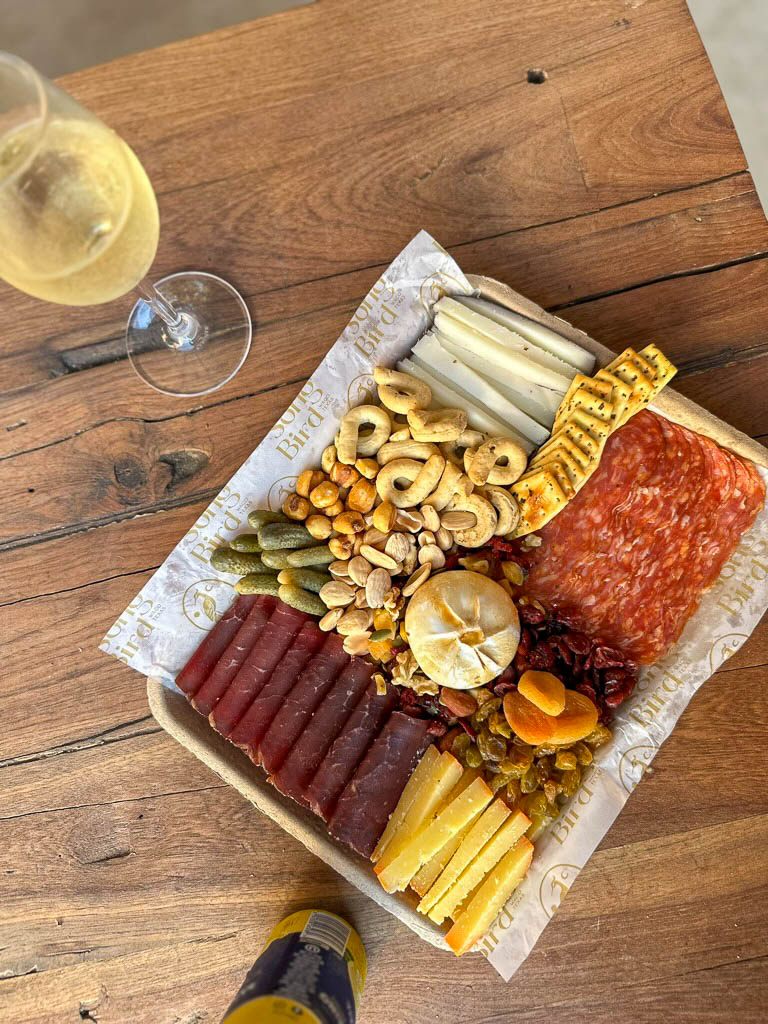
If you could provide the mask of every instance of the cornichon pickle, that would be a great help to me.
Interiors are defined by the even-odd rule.
[[[321,590],[324,585],[332,581],[333,577],[329,574],[315,569],[304,567],[290,567],[282,570],[278,576],[279,583],[299,587],[317,593]]]
[[[275,574],[267,573],[250,573],[242,577],[235,585],[235,590],[241,594],[265,594],[278,595],[280,588]]]
[[[309,566],[314,565],[328,565],[337,558],[327,545],[319,545],[314,547],[309,547],[289,552],[288,557],[288,565],[295,567]]]
[[[269,523],[280,522],[290,522],[282,512],[274,512],[264,509],[259,509],[251,512],[248,517],[249,525],[254,529],[259,529],[260,527]]]
[[[315,594],[294,585],[284,584],[279,586],[278,595],[281,601],[308,614],[323,616],[328,610],[323,601]]]
[[[261,548],[257,534],[241,534],[231,540],[230,545],[233,550],[241,552],[260,552]]]
[[[263,551],[260,557],[265,567],[276,570],[281,570],[290,567],[291,563],[287,560],[291,552],[287,550],[278,550],[274,551]]]
[[[256,572],[263,568],[263,563],[260,555],[253,553],[239,552],[229,548],[219,548],[212,553],[210,560],[211,566],[218,571],[234,573],[241,575]]]
[[[258,529],[258,540],[264,550],[297,549],[312,545],[316,541],[305,527],[299,523],[283,522],[266,523]]]

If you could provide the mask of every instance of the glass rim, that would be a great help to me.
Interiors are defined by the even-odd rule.
[[[36,90],[39,115],[36,119],[38,126],[37,138],[30,145],[29,151],[20,163],[5,174],[0,173],[0,189],[17,177],[31,164],[39,150],[47,127],[50,113],[47,91],[43,77],[34,67],[22,58],[0,49],[0,66],[5,65],[10,66],[30,79]]]

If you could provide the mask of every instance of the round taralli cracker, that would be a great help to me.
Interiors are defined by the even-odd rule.
[[[482,685],[499,675],[512,661],[519,643],[520,631],[518,612],[511,598],[499,584],[480,574],[468,571],[448,571],[434,576],[420,586],[408,603],[405,621],[409,644],[421,670],[431,679],[441,685],[456,689],[468,689]]]

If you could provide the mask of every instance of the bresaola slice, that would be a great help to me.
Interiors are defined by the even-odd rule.
[[[373,665],[358,658],[353,658],[340,674],[312,716],[282,765],[270,779],[281,792],[299,802],[306,803],[306,789],[332,743],[344,726],[369,682],[374,670]]]
[[[188,697],[192,697],[202,685],[241,627],[255,604],[261,599],[258,595],[240,595],[210,631],[176,677],[176,684]]]
[[[283,703],[286,696],[307,664],[324,642],[326,635],[320,631],[314,621],[307,621],[301,628],[281,662],[276,666],[269,680],[255,697],[249,708],[229,737],[232,742],[246,751],[252,760],[257,760],[258,745]]]
[[[343,728],[330,747],[306,791],[306,798],[312,810],[323,819],[327,821],[335,806],[338,798],[351,778],[367,750],[379,732],[383,723],[397,704],[397,696],[394,686],[388,686],[386,694],[378,695],[375,683],[371,681]]]
[[[287,696],[264,736],[259,746],[259,762],[271,774],[278,770],[294,745],[310,717],[350,658],[343,650],[343,637],[333,633],[328,635],[321,649],[306,667]]]
[[[229,736],[254,699],[262,689],[288,650],[294,638],[308,618],[306,614],[279,601],[260,637],[237,674],[212,710],[210,716],[212,725],[224,736]]]
[[[248,616],[213,668],[208,677],[191,700],[196,709],[205,715],[209,714],[236,675],[254,647],[259,641],[265,626],[275,607],[276,599],[265,595],[260,595]]]
[[[328,824],[330,834],[365,857],[370,857],[420,756],[429,744],[428,721],[414,718],[397,711],[392,713],[342,793]]]

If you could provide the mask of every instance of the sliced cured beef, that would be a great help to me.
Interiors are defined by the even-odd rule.
[[[231,732],[229,739],[247,752],[250,757],[255,760],[260,742],[303,669],[318,650],[326,638],[326,634],[320,631],[314,621],[306,621],[293,640],[288,650],[235,728]]]
[[[257,643],[274,609],[276,598],[263,595],[259,595],[247,618],[223,653],[202,685],[190,699],[195,708],[203,714],[207,715],[235,677],[253,648]]]
[[[765,486],[754,465],[695,432],[644,409],[608,438],[598,469],[584,487],[540,533],[542,544],[530,553],[524,593],[579,622],[584,631],[621,650],[627,658],[640,664],[651,664],[669,650],[758,513],[765,498]]]
[[[272,721],[259,746],[259,762],[270,775],[279,769],[310,718],[350,658],[343,650],[343,638],[333,632],[327,636],[322,647],[305,668],[285,698],[281,707]]]
[[[344,726],[371,679],[374,669],[373,665],[359,658],[353,658],[340,674],[308,722],[280,768],[272,775],[271,780],[280,791],[299,802],[306,803],[306,789],[332,743]]]
[[[224,736],[229,736],[255,697],[265,685],[274,670],[283,658],[300,629],[309,618],[306,614],[278,601],[256,644],[227,688],[218,695],[218,703],[213,704],[210,713],[211,724]]]
[[[428,721],[411,717],[395,710],[390,716],[340,796],[335,810],[328,823],[330,834],[365,857],[370,857],[420,756],[429,744]]]
[[[327,821],[336,804],[339,796],[353,775],[363,757],[380,730],[385,720],[397,704],[396,689],[389,685],[386,694],[378,695],[375,683],[371,682],[366,689],[343,728],[331,745],[309,785],[305,794],[311,810]]]
[[[199,646],[176,677],[176,685],[189,697],[195,694],[205,681],[245,621],[255,604],[259,603],[259,595],[240,595],[233,603],[205,637]]]

